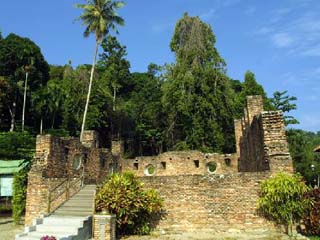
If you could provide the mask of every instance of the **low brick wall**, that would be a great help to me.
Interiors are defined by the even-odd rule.
[[[139,178],[145,183],[145,187],[158,189],[161,196],[164,200],[164,206],[165,212],[163,218],[157,225],[157,229],[161,231],[172,232],[179,232],[203,230],[212,231],[226,231],[229,229],[237,229],[241,230],[259,228],[272,228],[272,225],[267,222],[256,214],[259,184],[263,180],[267,179],[271,174],[267,172],[262,173],[239,173],[220,175],[195,175],[146,177]]]
[[[121,159],[121,163],[122,171],[129,171],[133,172],[137,176],[142,177],[148,175],[146,170],[151,164],[154,168],[154,173],[151,175],[158,176],[172,176],[183,175],[196,174],[203,175],[208,173],[208,164],[212,163],[216,164],[216,169],[213,173],[221,174],[228,173],[237,172],[238,164],[238,156],[234,154],[203,153],[199,151],[173,151],[163,153],[157,156],[153,156],[137,157],[134,159]]]
[[[109,215],[99,214],[95,214],[93,218],[93,239],[96,240],[116,240],[115,229],[116,231],[116,219],[115,215]]]
[[[28,179],[27,198],[26,204],[25,225],[28,226],[32,225],[32,220],[40,216],[41,215],[50,213],[57,209],[59,206],[67,200],[67,197],[71,197],[80,190],[81,186],[81,182],[79,178],[75,178],[69,179],[69,187],[66,178],[48,178],[40,177],[39,172],[34,172],[30,171]],[[49,208],[49,189],[51,190],[55,189],[55,191],[51,193],[51,202]],[[66,191],[68,186],[68,192]]]

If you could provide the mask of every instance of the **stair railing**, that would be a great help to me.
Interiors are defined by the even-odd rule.
[[[83,186],[83,176],[80,177],[75,179],[73,179],[67,178],[59,184],[53,188],[48,190],[47,203],[47,213],[51,213],[52,208],[51,207],[52,203],[57,199],[64,194],[65,194],[65,200],[60,203],[59,205],[60,205],[71,198],[75,192],[73,192],[72,196],[70,193],[74,186],[77,186],[79,183],[80,188],[77,190],[80,190]]]

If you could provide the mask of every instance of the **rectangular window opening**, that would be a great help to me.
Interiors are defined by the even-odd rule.
[[[139,164],[137,163],[132,164],[134,165],[134,170],[138,170],[139,166]]]
[[[166,162],[161,162],[161,167],[162,169],[166,169]]]
[[[194,164],[196,168],[199,168],[199,160],[194,160]]]

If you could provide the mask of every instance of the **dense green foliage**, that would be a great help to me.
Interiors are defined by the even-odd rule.
[[[288,231],[289,235],[292,235],[292,228],[293,224],[302,218],[306,211],[310,208],[311,204],[310,199],[304,198],[304,195],[309,189],[306,184],[302,181],[302,177],[299,175],[292,175],[281,173],[277,175],[266,180],[261,183],[261,188],[260,197],[258,202],[259,206],[259,209],[263,215],[275,221],[280,224],[288,225]]]
[[[143,183],[131,173],[124,173],[122,174],[113,174],[108,181],[99,188],[96,195],[96,210],[99,211],[106,209],[111,213],[116,214],[117,224],[117,230],[118,234],[147,234],[151,231],[152,223],[161,212],[162,204],[162,200],[155,190],[143,190]]]
[[[81,128],[80,139],[81,140],[84,132],[91,93],[92,84],[95,70],[96,59],[98,51],[98,47],[109,32],[110,29],[116,30],[116,24],[123,25],[124,21],[115,11],[124,6],[124,3],[120,1],[104,0],[88,0],[86,4],[77,4],[76,7],[83,9],[83,13],[79,18],[86,27],[84,33],[84,37],[88,37],[92,32],[95,36],[96,44],[94,53],[93,64],[91,67],[90,79],[89,83],[88,90]],[[114,86],[114,91],[116,91],[116,86]]]
[[[273,98],[271,99],[271,103],[276,110],[280,110],[285,114],[291,111],[291,110],[295,110],[297,107],[295,103],[292,103],[292,101],[296,101],[297,99],[296,97],[287,95],[287,91],[284,91],[282,92],[277,91],[273,93]],[[284,115],[285,125],[294,124],[298,124],[299,122],[292,116],[290,116]]]
[[[10,34],[0,42],[0,92],[4,93],[5,97],[0,97],[0,108],[1,124],[0,129],[10,128],[10,132],[14,130],[16,126],[16,119],[22,110],[23,104],[24,81],[26,72],[29,72],[29,81],[27,94],[28,96],[26,105],[30,106],[30,98],[31,92],[37,91],[37,90],[45,85],[49,78],[49,66],[42,55],[39,47],[28,38],[23,38],[14,34]],[[33,120],[30,116],[25,120],[29,125],[33,126]],[[29,67],[32,61],[32,68]],[[32,112],[30,109],[27,113]]]
[[[305,226],[305,230],[303,232],[304,234],[309,235],[314,235],[320,236],[320,188],[310,190],[308,193],[306,193],[305,197],[313,200],[313,204],[312,207],[308,213],[303,219],[303,222]]]
[[[203,151],[230,152],[234,150],[232,134],[233,117],[232,94],[232,90],[230,86],[229,79],[226,75],[225,62],[221,57],[215,47],[215,37],[210,26],[201,21],[198,17],[191,17],[186,14],[177,23],[170,46],[176,57],[176,63],[167,67],[163,87],[163,95],[162,102],[167,118],[165,136],[169,147],[175,149],[179,146],[184,146],[190,149],[199,149]]]
[[[31,160],[33,156],[33,154],[35,150],[35,137],[30,134],[26,132],[20,133],[22,132],[0,132],[0,159],[2,160],[17,159],[22,159]]]
[[[290,153],[292,157],[295,171],[301,174],[307,182],[313,186],[315,185],[317,180],[317,176],[320,172],[320,153],[314,153],[313,150],[320,142],[320,132],[314,133],[296,129],[290,129],[286,131],[287,135],[287,141],[288,139]],[[315,167],[314,171],[312,170],[311,165],[314,165]]]
[[[25,129],[32,134],[43,133],[52,133],[59,136],[80,135],[85,110],[87,106],[86,129],[96,129],[100,134],[103,146],[109,147],[111,139],[123,138],[125,145],[126,156],[153,155],[170,150],[180,150],[195,149],[207,152],[235,152],[233,119],[242,117],[247,95],[263,95],[265,110],[278,109],[289,111],[295,108],[294,98],[285,96],[285,92],[274,95],[273,99],[268,99],[262,86],[257,81],[253,72],[246,71],[243,82],[231,79],[227,75],[226,63],[215,46],[216,40],[212,28],[197,17],[192,17],[186,14],[177,22],[170,46],[176,58],[174,62],[165,66],[149,65],[145,72],[130,73],[130,62],[126,59],[127,49],[114,36],[110,36],[109,29],[123,23],[123,19],[115,17],[106,28],[101,29],[93,23],[98,19],[94,17],[96,10],[109,4],[113,6],[107,14],[113,15],[117,9],[122,6],[122,2],[105,1],[101,0],[78,6],[84,10],[80,18],[86,27],[85,34],[95,33],[97,42],[101,47],[101,54],[97,56],[97,66],[89,65],[81,65],[74,67],[69,63],[63,66],[46,65],[39,48],[32,44],[30,40],[11,34],[1,40],[10,48],[0,47],[0,57],[1,61],[0,74],[0,129],[4,131],[12,130],[12,119],[17,130],[21,129],[22,113],[23,83],[26,71],[24,67],[30,65],[30,59],[38,59],[33,64],[28,83]],[[92,92],[89,105],[88,94],[90,84]],[[99,15],[99,19],[105,18]]]
[[[13,219],[15,224],[20,224],[22,219],[21,219],[24,215],[25,207],[26,203],[27,183],[27,174],[29,169],[28,167],[14,174],[13,186],[12,207],[12,213]]]

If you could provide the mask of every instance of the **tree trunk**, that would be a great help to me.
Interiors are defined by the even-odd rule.
[[[43,133],[43,119],[41,116],[40,127],[40,135],[44,134]]]
[[[91,90],[93,78],[95,67],[97,54],[98,50],[98,47],[99,43],[97,38],[96,43],[94,55],[93,66],[92,64],[90,79],[88,91],[87,95],[85,108],[83,118],[81,129],[80,138],[80,142],[82,142],[83,134],[85,128],[85,124],[87,115],[88,108],[90,96],[91,94]]]
[[[288,226],[288,234],[291,240],[293,236],[293,216],[291,212],[290,217],[290,218]]]
[[[55,128],[54,127],[56,115],[56,111],[54,111],[52,120],[51,129]]]
[[[12,132],[14,131],[15,125],[15,117],[16,107],[16,103],[14,100],[12,108],[12,110],[9,106],[9,110],[11,117],[11,119],[10,130],[8,131]]]
[[[114,87],[113,96],[113,111],[117,110],[116,109],[116,87]]]
[[[25,114],[26,98],[27,86],[28,76],[28,72],[26,72],[25,78],[24,93],[23,105],[22,118],[22,131],[24,131]]]

